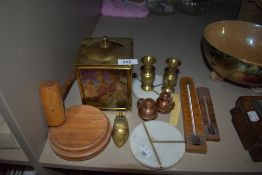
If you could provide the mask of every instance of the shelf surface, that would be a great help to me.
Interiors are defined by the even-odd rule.
[[[28,164],[29,162],[26,156],[23,151],[19,146],[16,140],[7,124],[2,117],[1,113],[0,115],[0,136],[1,142],[0,147],[0,162],[7,163],[14,163],[18,162],[22,164]]]
[[[243,147],[231,121],[230,109],[234,107],[236,99],[240,96],[247,95],[256,95],[250,89],[237,86],[224,81],[212,81],[210,78],[210,71],[206,65],[202,55],[200,45],[204,27],[210,23],[218,20],[235,19],[237,10],[230,2],[226,1],[216,2],[209,11],[201,16],[189,16],[178,13],[168,16],[158,16],[150,15],[144,19],[133,19],[117,18],[101,16],[94,33],[93,36],[101,36],[106,35],[110,37],[131,37],[134,41],[134,57],[138,59],[145,55],[153,55],[158,59],[155,64],[156,74],[163,75],[166,64],[165,59],[172,56],[179,58],[182,63],[179,67],[178,84],[181,77],[186,76],[190,76],[194,79],[196,87],[203,86],[209,88],[214,107],[218,127],[221,139],[220,142],[207,142],[208,154],[185,153],[181,160],[174,167],[164,170],[165,173],[186,172],[262,172],[262,162],[257,163],[253,163],[248,153]],[[138,163],[132,155],[130,150],[129,141],[122,147],[118,148],[111,139],[111,141],[107,148],[99,155],[89,160],[76,162],[63,160],[56,156],[49,146],[47,141],[39,161],[44,167],[85,169],[107,171],[126,171],[130,172],[151,171],[153,170],[145,167]],[[130,133],[138,125],[142,122],[137,114],[136,103],[138,99],[133,95],[132,106],[132,110],[125,113],[129,124]],[[75,81],[65,101],[65,106],[77,105],[81,104],[80,96],[77,83]],[[117,112],[110,111],[105,112],[112,124]],[[160,114],[156,120],[169,121],[169,114]],[[177,128],[183,133],[182,113],[180,113],[180,118]],[[134,72],[140,77],[140,64],[134,66]],[[176,93],[180,93],[179,85],[177,84],[175,90]],[[160,172],[155,170],[154,173]]]
[[[192,171],[197,172],[262,172],[262,163],[253,163],[247,151],[244,150],[230,120],[231,118],[230,114],[225,111],[229,111],[224,104],[228,102],[222,100],[222,104],[218,103],[214,101],[216,115],[221,138],[221,142],[207,142],[208,150],[207,154],[185,153],[180,162],[170,169],[163,170],[167,173],[171,173],[177,171],[188,172]],[[136,161],[130,150],[129,141],[122,147],[118,148],[111,139],[110,143],[104,151],[97,156],[89,160],[81,161],[70,161],[64,160],[55,155],[55,154],[51,149],[47,141],[39,161],[44,167],[63,168],[109,171],[132,171],[136,172],[151,171],[151,169],[143,166]],[[136,99],[133,95],[133,108],[132,112],[126,112],[125,114],[129,123],[130,133],[138,124],[142,122],[137,115],[137,110],[135,106]],[[67,97],[65,105],[70,106],[70,101],[75,102],[74,104],[81,104],[77,83],[75,82]],[[112,125],[116,113],[112,111],[106,112],[106,114],[110,120]],[[165,121],[169,120],[168,114],[160,114],[156,120]],[[179,123],[177,127],[183,134],[182,123],[182,114],[180,114]],[[221,91],[217,94],[225,93]],[[158,172],[156,169],[154,172]]]
[[[29,165],[29,161],[21,148],[17,149],[0,149],[0,162],[7,163],[15,163]]]

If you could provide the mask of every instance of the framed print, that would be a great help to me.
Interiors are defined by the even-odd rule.
[[[78,66],[76,70],[78,82],[82,99],[82,103],[98,107],[102,110],[129,110],[131,107],[131,88],[132,70],[130,66]]]

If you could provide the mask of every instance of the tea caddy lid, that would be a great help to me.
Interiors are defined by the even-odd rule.
[[[132,58],[133,56],[133,42],[131,38],[109,38],[106,36],[101,37],[103,38],[84,38],[81,43],[81,45],[76,58],[75,64],[79,65],[92,64],[117,64],[117,60],[120,58]]]

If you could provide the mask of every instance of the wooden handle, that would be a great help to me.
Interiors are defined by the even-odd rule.
[[[39,88],[40,93],[41,103],[42,103],[46,119],[49,126],[57,126],[63,124],[65,120],[65,112],[64,105],[62,97],[61,90],[59,83],[56,81],[52,80],[50,81],[46,81],[41,83],[40,86],[40,90]]]

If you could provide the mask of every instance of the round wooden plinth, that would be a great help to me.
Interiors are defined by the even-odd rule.
[[[65,123],[59,126],[55,127],[50,127],[48,135],[49,143],[52,149],[56,154],[58,156],[64,159],[76,161],[80,160],[84,160],[92,158],[97,155],[105,149],[110,140],[112,127],[108,119],[102,111],[95,107],[87,105],[80,105],[78,106],[74,106],[66,109],[65,114],[66,119]]]

